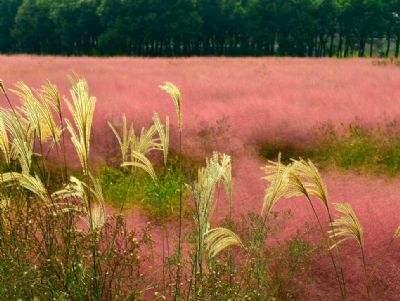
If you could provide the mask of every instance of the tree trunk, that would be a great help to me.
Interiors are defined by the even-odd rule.
[[[340,33],[339,42],[337,54],[338,57],[341,57],[342,55],[343,42],[343,38],[342,33]]]
[[[373,47],[374,39],[371,35],[370,39],[370,43],[369,56],[372,57],[373,55]]]
[[[391,44],[391,35],[389,32],[387,39],[387,47],[385,56],[388,57],[389,55]]]
[[[334,33],[331,33],[330,39],[330,43],[329,56],[331,57],[333,56],[334,44]]]
[[[348,38],[346,38],[345,43],[344,57],[347,57],[348,55],[349,47]]]
[[[360,37],[359,46],[359,54],[358,52],[359,57],[364,57],[365,55],[365,42],[366,44],[364,36],[362,36]]]

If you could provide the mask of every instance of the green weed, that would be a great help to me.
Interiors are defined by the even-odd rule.
[[[291,158],[308,158],[315,162],[322,168],[329,168],[336,167],[343,170],[354,170],[360,172],[366,172],[382,174],[395,175],[400,172],[400,137],[396,135],[386,135],[383,131],[379,130],[372,131],[357,125],[351,125],[340,133],[331,130],[321,130],[317,133],[312,134],[319,139],[314,144],[306,146],[284,141],[274,142],[269,142],[263,145],[260,150],[260,155],[265,158],[271,160],[275,160],[281,152],[283,163],[288,163]]]
[[[174,216],[177,214],[179,203],[179,194],[180,182],[184,177],[183,172],[176,166],[170,165],[165,168],[162,168],[158,174],[158,179],[156,183],[141,170],[133,171],[107,166],[102,167],[99,172],[99,176],[105,199],[117,208],[128,208],[138,206],[144,209],[152,216],[158,218],[165,218]]]

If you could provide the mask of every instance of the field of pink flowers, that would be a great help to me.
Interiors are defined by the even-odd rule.
[[[258,154],[258,146],[267,139],[291,140],[300,143],[312,142],[315,137],[310,136],[310,130],[326,122],[337,124],[356,121],[370,125],[381,124],[400,118],[400,68],[395,66],[374,66],[370,60],[350,59],[343,60],[331,59],[245,58],[238,59],[216,58],[161,59],[115,58],[76,58],[16,56],[0,56],[0,77],[9,88],[17,81],[22,80],[33,86],[38,86],[48,79],[60,86],[63,93],[67,94],[67,75],[75,72],[87,79],[92,93],[98,100],[95,116],[95,127],[94,140],[97,145],[96,156],[100,159],[115,142],[105,121],[119,119],[123,113],[137,125],[150,122],[153,112],[157,111],[161,116],[174,114],[173,107],[158,85],[167,80],[177,85],[183,92],[185,126],[183,150],[185,154],[203,156],[209,154],[211,149],[227,152],[233,156],[234,194],[234,209],[237,214],[260,209],[266,183],[261,180],[263,160]],[[345,201],[351,203],[364,227],[367,256],[374,267],[374,280],[381,291],[382,300],[398,300],[400,296],[400,242],[396,242],[387,250],[394,229],[400,224],[400,178],[389,178],[330,170],[323,172],[332,202]],[[350,242],[342,247],[351,300],[361,300],[365,289],[359,281],[362,277],[362,268],[355,259],[357,247]],[[322,300],[337,293],[334,276],[329,276],[332,267],[324,261],[315,267],[314,275],[319,278],[318,289],[310,286],[306,300]],[[288,236],[306,222],[313,223],[312,213],[305,202],[293,199],[279,203],[278,209],[292,209],[294,218],[284,231]],[[215,214],[226,212],[226,208],[219,206]]]

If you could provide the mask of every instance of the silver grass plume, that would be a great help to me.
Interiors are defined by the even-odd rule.
[[[15,159],[17,158],[17,154],[15,149],[15,145],[10,141],[6,127],[4,120],[0,114],[0,149],[2,153],[6,163],[8,165]]]
[[[0,174],[0,184],[11,185],[18,185],[28,190],[34,194],[40,199],[46,203],[49,204],[51,201],[47,190],[38,176],[35,177],[25,173],[9,172]]]
[[[157,132],[155,125],[153,123],[148,129],[142,128],[139,136],[134,135],[134,131],[133,133],[131,141],[131,157],[133,158],[132,152],[137,152],[142,154],[145,155],[151,151],[157,149],[157,140],[154,138]]]
[[[393,235],[393,238],[397,239],[400,238],[400,226],[398,226],[395,231]]]
[[[123,162],[121,166],[125,167],[128,166],[132,166],[137,167],[145,171],[155,182],[157,181],[157,177],[152,164],[148,158],[143,154],[139,152],[135,151],[131,152],[132,159],[131,157],[132,161],[130,162]]]
[[[308,198],[311,196],[315,197],[321,201],[326,208],[328,207],[328,194],[326,186],[322,179],[317,168],[310,160],[306,161],[302,159],[298,160],[292,160],[292,166],[290,176],[290,183],[288,191],[288,196],[304,196]]]
[[[23,82],[18,82],[16,85],[16,90],[12,90],[20,99],[23,106],[19,109],[23,112],[40,141],[44,142],[51,137],[53,144],[58,143],[61,135],[61,130],[58,126],[54,120],[52,112],[50,107],[48,103],[42,96],[43,95],[36,96],[33,90]]]
[[[122,120],[122,132],[120,135],[114,126],[109,122],[108,123],[109,126],[113,132],[119,144],[122,158],[122,162],[128,161],[128,156],[132,141],[135,139],[135,135],[134,131],[133,126],[131,123],[128,129],[127,122],[127,120],[125,115],[123,115]]]
[[[73,118],[75,127],[66,119],[67,128],[71,135],[71,140],[74,146],[82,167],[83,172],[86,176],[89,172],[89,162],[90,146],[91,132],[96,99],[96,97],[90,96],[87,82],[82,79],[76,79],[73,83],[72,87],[70,91],[72,99],[72,102],[65,100]]]
[[[234,246],[238,246],[244,248],[244,246],[241,240],[237,234],[230,230],[222,227],[218,227],[210,230],[205,233],[204,241],[205,247],[209,257],[212,258],[214,257],[224,250],[230,247]]]
[[[33,144],[34,138],[32,129],[28,120],[27,120],[21,115],[17,112],[12,112],[4,109],[0,109],[0,117],[3,121],[5,125],[7,131],[12,139],[12,147],[15,151],[15,155],[22,169],[22,173],[29,174],[31,168],[33,152]]]
[[[263,201],[261,213],[263,215],[269,214],[280,199],[287,197],[290,175],[292,166],[281,163],[281,159],[279,154],[278,162],[268,161],[265,167],[263,168],[265,175],[263,179],[270,183],[265,192],[265,195]]]
[[[168,94],[171,98],[174,104],[178,120],[178,126],[180,131],[182,131],[183,125],[183,121],[182,100],[182,95],[178,87],[173,84],[170,82],[164,82],[164,84],[159,87]]]
[[[162,124],[159,117],[157,113],[155,113],[153,117],[154,126],[158,133],[160,142],[159,141],[158,148],[163,152],[164,164],[168,163],[167,162],[168,155],[169,149],[169,119],[170,118],[166,117],[165,125]]]
[[[68,185],[62,189],[52,194],[52,198],[58,201],[70,198],[76,199],[80,200],[83,204],[85,209],[82,219],[88,226],[88,228],[95,232],[100,231],[106,221],[107,217],[104,204],[105,204],[101,186],[98,180],[89,172],[91,183],[88,184],[74,177],[70,177],[70,181]],[[89,205],[89,199],[93,201],[90,207]]]
[[[358,243],[360,247],[363,247],[364,241],[363,229],[355,213],[350,204],[346,203],[339,203],[335,205],[335,210],[342,214],[339,218],[335,219],[331,224],[332,230],[329,230],[328,233],[330,237],[335,243],[330,248],[334,248],[346,240],[350,239],[354,239]]]
[[[192,195],[194,199],[196,207],[196,212],[195,219],[197,226],[197,242],[196,246],[197,260],[197,266],[201,266],[206,254],[210,257],[216,256],[221,251],[231,246],[243,246],[238,236],[231,230],[219,227],[214,229],[210,228],[211,220],[215,206],[214,194],[217,186],[220,182],[224,183],[225,187],[232,187],[230,182],[232,178],[229,174],[231,171],[231,161],[229,156],[215,152],[211,158],[206,160],[206,166],[198,170],[198,177],[192,188]],[[225,191],[229,194],[229,188]]]

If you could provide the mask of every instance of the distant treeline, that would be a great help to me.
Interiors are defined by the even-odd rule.
[[[124,55],[157,56],[222,55],[233,56],[256,55],[299,56],[398,56],[400,44],[400,0],[0,0],[0,53],[23,53],[77,55]]]

